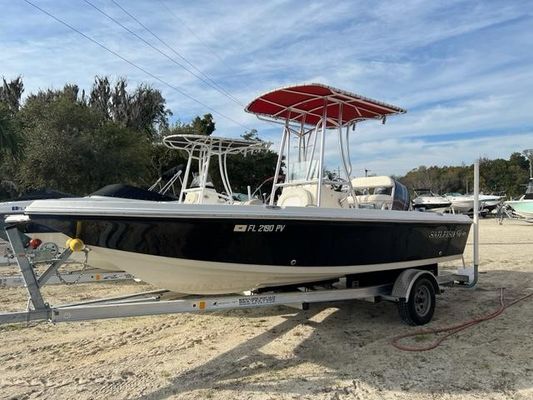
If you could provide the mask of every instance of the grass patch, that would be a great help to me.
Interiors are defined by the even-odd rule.
[[[0,327],[0,331],[16,331],[24,329],[24,324],[20,324],[14,323],[12,324],[10,324],[4,325]]]
[[[414,336],[413,339],[416,342],[426,342],[431,340],[432,336],[433,335],[427,334],[422,334],[420,335]]]

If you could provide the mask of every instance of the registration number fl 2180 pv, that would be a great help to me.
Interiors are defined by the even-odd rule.
[[[281,232],[285,229],[285,225],[275,224],[250,224],[246,225],[234,225],[234,232],[258,232],[277,233]]]

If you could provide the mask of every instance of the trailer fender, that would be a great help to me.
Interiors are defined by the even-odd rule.
[[[408,299],[413,285],[418,278],[422,276],[426,277],[433,285],[436,294],[440,294],[441,292],[439,285],[435,276],[431,272],[422,270],[413,269],[409,269],[402,272],[397,278],[394,284],[392,289],[391,296],[400,300],[404,300]]]

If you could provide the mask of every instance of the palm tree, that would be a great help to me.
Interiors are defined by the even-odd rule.
[[[23,82],[20,76],[8,82],[5,78],[2,78],[2,86],[0,86],[0,103],[7,105],[9,111],[14,114],[19,110],[21,101],[21,97],[24,90]]]
[[[18,157],[20,154],[21,145],[21,141],[19,136],[16,130],[12,119],[6,107],[0,103],[0,153],[9,154],[14,157]]]
[[[2,78],[2,86],[0,86],[0,153],[6,153],[16,157],[20,154],[20,137],[15,127],[14,118],[20,107],[21,97],[24,89],[22,79],[20,76],[8,82],[5,78]]]

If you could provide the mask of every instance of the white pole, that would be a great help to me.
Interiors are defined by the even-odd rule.
[[[247,187],[248,196],[248,200],[251,201],[252,199],[251,187],[249,184]]]
[[[184,179],[182,183],[179,197],[179,201],[180,203],[184,201],[185,193],[186,188],[187,190],[188,179],[192,162],[194,147],[188,153],[189,158],[186,166]]]
[[[285,144],[287,136],[288,126],[288,120],[287,118],[284,128],[282,138],[280,145],[277,163],[271,192],[269,203],[270,207],[274,205],[274,199],[276,190],[278,186],[277,185],[285,148]],[[288,175],[285,180],[288,181]]]
[[[203,166],[202,171],[203,176],[201,178],[201,186],[199,204],[203,204],[204,200],[205,190],[209,172],[209,168],[211,155],[211,147],[209,147],[207,151],[207,152],[206,156],[204,151],[204,156],[206,157],[205,161],[202,162]]]
[[[477,268],[479,264],[479,160],[476,160],[474,164],[474,210],[473,221],[474,235],[473,250],[474,264],[474,268],[478,269]]]
[[[321,207],[321,200],[323,175],[324,161],[325,143],[325,139],[327,120],[327,98],[324,103],[324,110],[322,120],[320,148],[319,161],[319,173],[317,189],[317,207]]]

